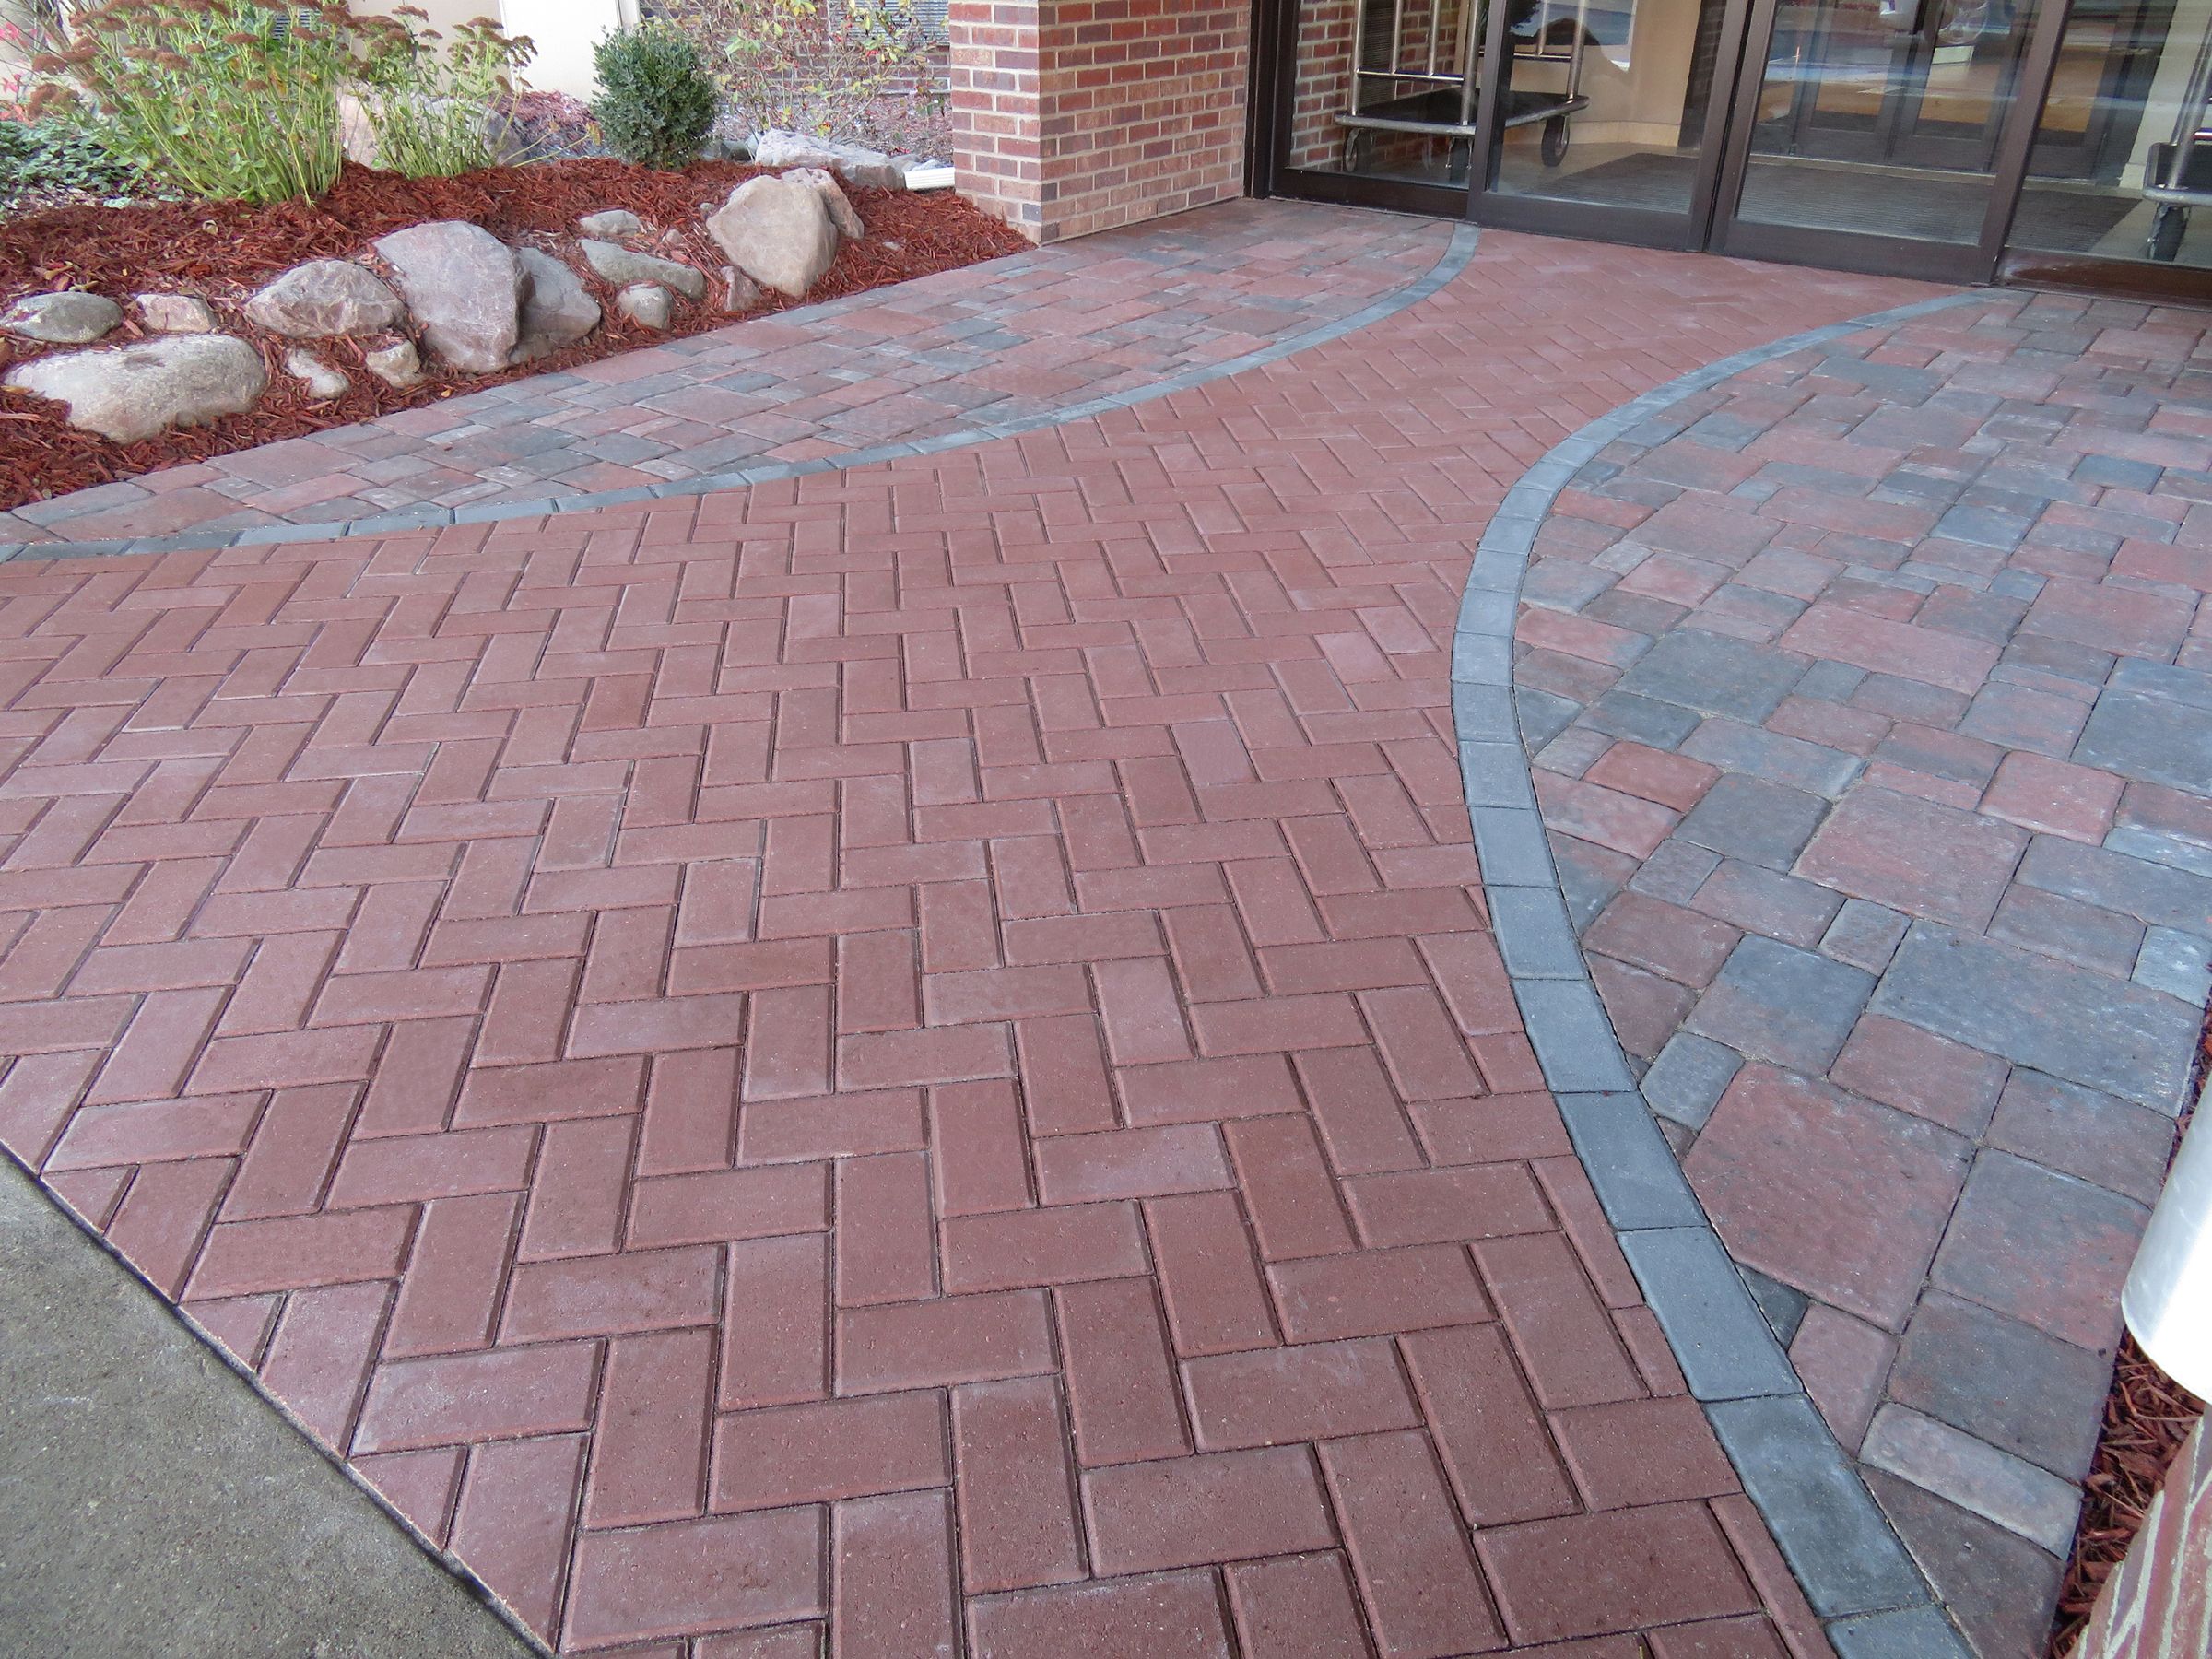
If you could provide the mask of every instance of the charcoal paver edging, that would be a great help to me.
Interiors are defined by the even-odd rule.
[[[378,537],[417,531],[610,509],[688,498],[970,447],[1118,411],[1273,363],[1299,352],[1335,340],[1428,300],[1465,269],[1476,252],[1477,227],[1455,224],[1443,251],[1428,273],[1348,313],[1234,357],[1198,364],[1122,391],[1040,408],[1015,418],[810,458],[770,462],[647,486],[453,507],[418,507],[322,525],[288,522],[226,531],[112,539],[0,544],[0,562],[184,552],[353,537]],[[817,316],[865,297],[853,296],[821,308]]]
[[[1517,601],[1541,525],[1561,490],[1608,445],[1700,392],[1758,366],[1860,331],[1984,299],[1968,291],[1817,328],[1716,361],[1636,397],[1559,442],[1515,483],[1479,543],[1458,618],[1453,653],[1453,707],[1468,806],[1495,932],[1540,1068],[1566,1116],[1576,1151],[1690,1385],[1799,1583],[1844,1659],[1911,1653],[1917,1659],[1969,1659],[1969,1651],[1915,1563],[1830,1433],[1673,1158],[1631,1070],[1566,923],[1566,898],[1534,793],[1528,758],[1550,737],[1515,712],[1512,660]]]

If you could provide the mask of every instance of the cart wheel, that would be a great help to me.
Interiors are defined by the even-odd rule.
[[[1347,134],[1345,146],[1344,169],[1347,173],[1361,173],[1369,171],[1372,147],[1371,135],[1364,131],[1355,130]]]
[[[2155,212],[2147,250],[2150,258],[2162,262],[2172,262],[2177,257],[2187,225],[2187,209],[2177,204],[2160,204]]]
[[[1472,147],[1470,139],[1456,138],[1452,141],[1448,153],[1447,182],[1453,186],[1463,186],[1467,182],[1471,164]]]
[[[1566,156],[1569,145],[1567,118],[1563,116],[1553,116],[1545,122],[1542,132],[1540,152],[1543,164],[1547,168],[1559,166]]]

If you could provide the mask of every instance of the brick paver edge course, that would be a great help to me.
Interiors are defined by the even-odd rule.
[[[1477,226],[1455,225],[1442,253],[1427,274],[1346,315],[1225,360],[1199,363],[1139,386],[1033,411],[1015,418],[807,459],[777,461],[654,485],[449,508],[427,506],[324,524],[274,524],[236,530],[113,539],[0,544],[0,562],[21,559],[62,559],[193,551],[342,537],[377,537],[407,531],[508,521],[703,495],[888,461],[946,452],[1058,426],[1132,406],[1271,363],[1355,332],[1426,300],[1464,270],[1477,246]]]
[[[1918,1659],[1972,1659],[1912,1557],[1830,1433],[1691,1190],[1632,1074],[1590,976],[1553,865],[1513,698],[1513,641],[1521,589],[1543,518],[1577,472],[1615,439],[1681,400],[1759,365],[1833,339],[1986,298],[1967,291],[1816,328],[1723,359],[1635,397],[1556,446],[1512,487],[1479,543],[1462,599],[1452,658],[1453,707],[1466,794],[1493,928],[1533,1046],[1584,1169],[1700,1406],[1842,1659],[1911,1653]]]

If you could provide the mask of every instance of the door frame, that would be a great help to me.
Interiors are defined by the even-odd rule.
[[[1474,165],[1470,169],[1468,216],[1484,224],[1535,233],[1576,237],[1633,245],[1699,251],[1707,247],[1724,165],[1722,147],[1730,126],[1747,19],[1755,0],[1724,0],[1718,39],[1688,207],[1681,213],[1499,191],[1494,183],[1503,101],[1498,97],[1509,7],[1492,3],[1484,44]]]
[[[1767,224],[1737,218],[1757,123],[1752,117],[1764,82],[1781,0],[1751,0],[1752,14],[1738,64],[1735,104],[1745,115],[1730,134],[1707,247],[1712,253],[1975,286],[1994,276],[2021,188],[2071,0],[2038,0],[2010,78],[2010,100],[1999,127],[1991,182],[1981,223],[1969,241],[1936,242],[1859,231]]]

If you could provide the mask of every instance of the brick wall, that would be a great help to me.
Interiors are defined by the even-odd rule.
[[[1250,10],[1244,0],[952,0],[947,18],[956,164],[960,190],[1040,241],[1053,241],[1158,217],[1241,194]]]
[[[2100,1594],[2091,1622],[2073,1650],[2069,1659],[2176,1659],[2212,1653],[2212,1441],[2207,1440],[2205,1418],[2185,1441],[2124,1559]]]
[[[1293,88],[1288,165],[1299,168],[1335,168],[1343,150],[1342,135],[1335,119],[1350,107],[1359,0],[1304,0],[1299,8],[1296,69]]]

